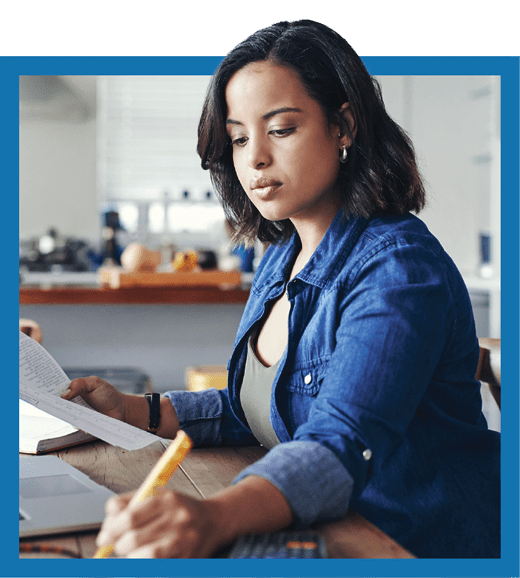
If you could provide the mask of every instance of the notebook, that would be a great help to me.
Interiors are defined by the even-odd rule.
[[[44,535],[98,529],[105,517],[104,508],[106,501],[115,493],[93,481],[87,476],[66,462],[54,456],[39,456],[35,457],[19,457],[19,534],[21,538]]]

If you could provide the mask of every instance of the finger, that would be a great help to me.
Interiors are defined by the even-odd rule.
[[[98,384],[97,382],[102,380],[93,376],[85,377],[77,378],[73,380],[69,383],[68,388],[62,393],[62,397],[68,394],[68,399],[71,399],[83,393],[89,393],[95,389]]]
[[[112,497],[105,503],[105,512],[106,516],[103,522],[99,533],[98,534],[97,538],[100,542],[104,541],[106,535],[113,534],[113,528],[121,526],[121,521],[120,516],[128,506],[129,503],[132,497],[132,494],[125,494]]]
[[[182,542],[176,529],[169,524],[162,515],[162,517],[151,520],[143,526],[134,529],[121,535],[119,539],[114,543],[114,549],[117,555],[121,557],[138,558],[170,558],[183,557],[182,553],[187,549],[182,547]]]
[[[132,531],[128,523],[128,518],[124,516],[124,510],[118,514],[107,516],[104,520],[100,530],[95,540],[97,548],[104,546],[113,545],[127,532]]]
[[[118,495],[111,498],[106,502],[105,506],[105,510],[108,515],[116,515],[120,512],[127,507],[134,493],[128,493],[126,494]]]
[[[105,511],[106,515],[96,539],[96,544],[99,548],[104,545],[113,544],[125,530],[119,517],[120,515],[128,505],[132,497],[132,494],[124,494],[112,497],[105,503]]]
[[[162,509],[156,505],[155,507],[148,504],[154,499],[152,498],[133,504],[131,502],[132,494],[114,497],[109,500],[106,505],[107,516],[104,521],[96,540],[97,545],[100,546],[107,544],[115,544],[118,539],[125,534],[140,530],[162,514]]]
[[[70,382],[66,390],[60,396],[66,399],[72,399],[80,395],[91,393],[100,387],[107,384],[107,383],[98,377],[94,376],[87,377],[77,378]]]
[[[78,378],[71,381],[68,385],[66,389],[61,393],[61,397],[65,399],[72,399],[76,397],[81,394],[84,388],[84,383],[83,385],[84,378]]]
[[[135,548],[123,556],[134,559],[141,558],[153,559],[162,558],[182,558],[182,555],[178,555],[178,551],[172,549],[170,544],[165,544],[163,540],[157,540]]]
[[[120,557],[129,558],[176,558],[177,556],[166,545],[162,544],[161,540],[153,540],[139,545],[134,541],[133,543],[126,534],[116,545],[115,550],[116,554]]]
[[[61,392],[60,397],[64,399],[72,399],[71,394],[72,396],[72,392],[69,386],[63,391]]]

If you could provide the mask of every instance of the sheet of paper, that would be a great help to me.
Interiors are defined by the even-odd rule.
[[[20,331],[19,334],[19,381],[20,385],[36,391],[43,392],[59,396],[67,387],[70,381],[61,367],[41,345]],[[74,402],[88,407],[88,405],[82,398],[76,398]]]
[[[129,450],[139,449],[158,441],[158,437],[128,424],[102,414],[94,410],[80,398],[77,403],[62,399],[60,395],[70,382],[61,367],[43,347],[20,331],[19,342],[19,397],[30,404],[74,426],[111,444]]]

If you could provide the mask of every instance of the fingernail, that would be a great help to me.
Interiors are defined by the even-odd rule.
[[[61,393],[61,397],[68,397],[68,396],[71,392],[70,388],[68,388]]]

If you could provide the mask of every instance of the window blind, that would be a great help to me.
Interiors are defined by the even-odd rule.
[[[192,200],[206,199],[211,187],[208,171],[202,170],[196,150],[197,127],[210,76],[100,76],[98,80],[98,185],[100,201],[106,203],[128,201],[164,201],[166,195],[173,201],[182,198],[186,190]]]

